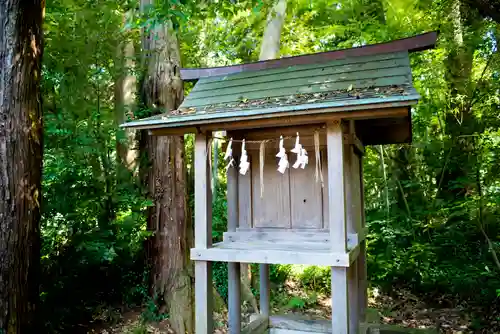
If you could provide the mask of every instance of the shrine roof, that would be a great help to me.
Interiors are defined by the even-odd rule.
[[[191,91],[177,110],[147,118],[126,123],[121,126],[143,129],[154,129],[196,126],[212,123],[238,121],[263,117],[275,117],[341,111],[359,110],[406,106],[417,103],[420,97],[413,86],[408,52],[432,48],[435,43],[437,34],[433,32],[401,40],[355,48],[232,66],[206,69],[184,69],[180,72],[184,80],[198,80]]]

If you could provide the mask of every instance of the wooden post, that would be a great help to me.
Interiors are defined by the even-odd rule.
[[[195,141],[195,242],[195,247],[201,249],[208,249],[212,243],[212,221],[210,176],[211,172],[209,167],[208,144],[207,136],[203,134],[196,134]],[[211,262],[207,261],[195,261],[195,311],[196,321],[195,330],[196,334],[212,334],[213,330],[213,305],[212,272]]]
[[[269,270],[269,264],[259,264],[260,284],[260,313],[263,315],[270,316],[270,293]]]
[[[240,271],[240,263],[236,262],[228,262],[228,320],[229,334],[240,334],[241,330],[241,294]],[[227,186],[228,230],[230,232],[235,232],[238,226],[238,171],[236,167],[228,168],[227,179]]]
[[[344,165],[343,161],[344,153],[344,147],[342,127],[340,121],[327,122],[328,189],[329,224],[332,252],[347,252],[346,208],[345,202]],[[332,307],[332,333],[345,334],[350,334],[349,314],[348,283],[348,277],[347,268],[343,267],[337,267],[331,266],[331,273]]]
[[[366,252],[366,237],[360,245],[360,251],[357,263],[358,263],[358,273],[359,303],[359,310],[360,322],[366,322],[366,311],[368,307],[367,277]],[[363,160],[360,156],[359,163],[359,173],[360,193],[361,226],[362,229],[364,229],[366,224],[365,219],[364,192],[363,169]]]
[[[356,173],[357,169],[355,165],[358,160],[353,145],[355,132],[354,121],[350,120],[348,124],[348,131],[347,140],[344,144],[344,181],[346,205],[346,225],[347,233],[352,235],[361,232],[358,219],[359,215],[359,205],[357,205],[360,199],[355,182],[359,177]],[[350,325],[350,331],[353,333],[358,333],[359,327],[359,311],[358,307],[359,299],[357,258],[348,269],[348,295],[350,310],[349,309]]]
[[[228,265],[228,320],[229,334],[240,334],[241,330],[241,294],[240,271],[240,263],[236,262],[229,262]]]

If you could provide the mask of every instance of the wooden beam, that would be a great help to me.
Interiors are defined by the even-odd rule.
[[[225,130],[229,131],[262,128],[266,127],[306,125],[330,122],[343,119],[366,120],[389,118],[407,117],[409,110],[406,102],[401,104],[392,102],[373,105],[365,105],[357,106],[358,110],[353,107],[346,107],[328,108],[316,110],[308,110],[306,114],[299,114],[295,111],[291,112],[285,112],[262,115],[233,117],[230,119],[221,118],[197,121],[197,124],[176,124],[175,127],[167,127],[167,124],[149,125],[144,125],[145,129],[150,129],[153,135],[177,135],[185,133],[206,133]]]
[[[328,197],[329,215],[328,219],[330,230],[331,252],[347,252],[346,199],[346,188],[344,174],[344,149],[345,151],[342,125],[340,121],[327,123],[327,147],[328,169]],[[348,275],[347,268],[340,268],[332,266],[331,269],[332,313],[332,333],[345,334],[351,334],[349,319],[349,312]]]
[[[211,206],[211,197],[210,178],[211,172],[208,161],[208,137],[202,134],[198,134],[195,138],[195,238],[195,247],[206,249],[211,246],[212,213]],[[195,325],[197,334],[211,334],[213,330],[213,304],[212,271],[211,261],[195,261],[195,307],[196,323]]]
[[[357,235],[361,232],[357,225],[358,209],[357,202],[359,199],[355,187],[355,183],[356,176],[352,166],[357,162],[357,157],[355,151],[354,140],[356,137],[354,121],[347,121],[347,140],[345,140],[346,145],[344,148],[344,176],[346,195],[346,227],[348,234]],[[359,300],[358,295],[358,270],[356,262],[359,252],[352,252],[350,261],[355,264],[351,266],[347,269],[348,281],[349,316],[349,330],[353,333],[358,333],[359,324],[358,305]],[[357,251],[359,251],[359,246],[356,242]]]
[[[419,51],[433,48],[437,39],[437,32],[431,32],[411,37],[378,44],[369,45],[347,49],[290,57],[230,66],[207,68],[185,68],[181,69],[181,78],[185,81],[190,81],[205,77],[219,76],[249,71],[254,71],[291,66],[326,62],[334,60],[360,56],[367,56],[385,53],[392,53],[406,51]]]
[[[329,217],[328,217],[330,233],[330,239],[332,252],[347,252],[347,238],[345,200],[344,165],[343,161],[344,153],[344,145],[341,121],[335,121],[327,123],[327,148],[328,170],[328,195]]]
[[[208,146],[209,142],[207,136],[203,134],[197,134],[195,138],[195,157],[194,161],[195,181],[195,248],[210,248],[212,241],[212,220],[211,197],[211,189],[210,185],[211,175],[211,171],[209,165]]]
[[[191,249],[191,259],[197,261],[212,261],[231,262],[254,263],[281,264],[293,264],[316,265],[343,267],[348,267],[351,262],[350,252],[354,253],[359,249],[356,247],[349,252],[341,253],[330,252],[329,250],[324,252],[304,251],[297,250],[297,245],[289,245],[288,249],[262,249],[262,245],[252,248],[251,245],[240,244],[240,248],[217,248],[221,245],[217,244],[212,248],[208,249]]]
[[[360,254],[357,262],[358,266],[358,287],[360,292],[359,296],[359,300],[358,304],[360,313],[360,321],[365,323],[366,319],[366,311],[368,307],[368,295],[367,274],[366,251],[366,240],[363,240],[360,244]],[[365,220],[364,201],[364,193],[363,170],[363,160],[360,156],[359,163],[359,178],[360,196],[361,218],[361,226],[364,231],[365,235],[369,234],[368,233]]]

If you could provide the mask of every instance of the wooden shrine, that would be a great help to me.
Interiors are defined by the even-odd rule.
[[[413,86],[408,52],[432,48],[436,41],[437,33],[429,33],[405,39],[349,49],[218,68],[200,69],[182,69],[183,80],[198,80],[178,111],[127,123],[122,126],[150,130],[153,135],[177,135],[195,132],[195,244],[190,257],[195,261],[196,334],[212,333],[212,282],[211,261],[228,261],[229,279],[228,291],[229,329],[230,334],[247,333],[331,333],[348,334],[360,332],[360,324],[364,323],[367,304],[365,226],[363,211],[363,189],[362,162],[365,145],[411,142],[411,106],[418,102],[419,96]],[[301,264],[331,266],[332,312],[331,321],[300,321],[269,313],[269,264]],[[212,244],[210,144],[214,131],[226,131],[226,140],[232,138],[228,162],[227,187],[228,228],[221,243]],[[252,317],[253,321],[242,330],[240,299],[240,263],[260,263],[260,314]],[[295,166],[296,154],[291,152],[297,142],[307,154],[307,163]],[[289,162],[283,169],[283,156],[277,158],[283,146]],[[250,163],[247,171],[243,169],[241,161]]]

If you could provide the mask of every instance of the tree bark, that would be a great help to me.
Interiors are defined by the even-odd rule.
[[[144,134],[146,138],[146,145],[150,162],[148,173],[148,190],[155,204],[150,210],[148,218],[148,228],[155,233],[149,244],[150,257],[152,268],[152,291],[162,309],[169,314],[171,325],[175,333],[194,333],[193,280],[192,268],[189,257],[189,252],[193,242],[193,229],[191,216],[188,212],[187,199],[187,176],[184,159],[184,138],[180,136],[151,136]],[[151,109],[161,108],[166,111],[175,110],[183,100],[183,83],[180,77],[181,60],[178,39],[171,22],[167,21],[162,25],[157,25],[146,40],[146,50],[149,54],[145,64],[147,68],[142,87],[142,94],[146,106]]]
[[[119,43],[116,57],[117,67],[117,71],[115,83],[115,118],[118,126],[127,120],[127,117],[134,118],[133,112],[136,95],[136,88],[137,82],[136,77],[132,72],[135,66],[134,55],[135,57],[135,49],[133,41],[128,34],[124,34],[124,41]],[[118,128],[118,132],[116,145],[117,151],[117,156],[119,164],[125,167],[135,174],[139,156],[139,149],[137,140],[136,131],[132,129],[122,129]]]
[[[448,37],[452,46],[446,60],[447,78],[449,86],[450,109],[446,114],[446,131],[451,140],[448,144],[451,149],[450,160],[446,170],[442,173],[443,179],[440,195],[449,201],[461,200],[468,194],[475,185],[474,179],[469,177],[474,171],[476,160],[471,150],[470,138],[464,137],[472,134],[478,130],[478,123],[473,113],[470,102],[472,98],[470,84],[473,62],[473,56],[481,37],[478,33],[477,25],[482,24],[480,18],[466,5],[459,0],[454,0],[450,12],[450,19],[454,29],[453,34]],[[473,27],[474,34],[464,34],[469,27]]]
[[[260,55],[258,60],[264,60],[273,59],[279,56],[280,52],[280,44],[281,32],[284,24],[284,20],[286,15],[287,1],[285,0],[278,0],[276,4],[272,7],[268,15],[266,28],[264,32]]]
[[[40,90],[41,64],[43,47],[42,38],[42,28],[44,1],[38,0],[2,0],[0,4],[0,333],[16,334],[33,333],[39,331],[35,313],[39,297],[39,288],[38,284],[40,253],[39,230],[41,190],[42,142],[41,96]]]

